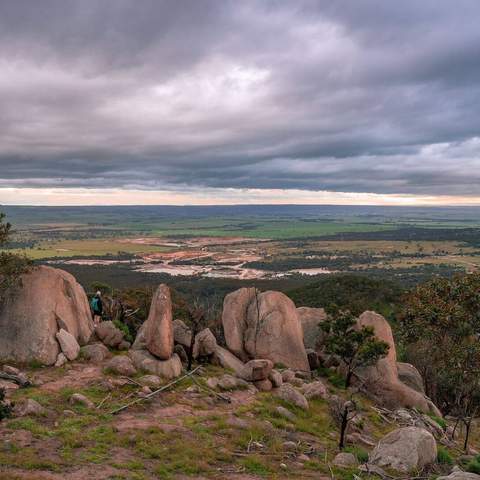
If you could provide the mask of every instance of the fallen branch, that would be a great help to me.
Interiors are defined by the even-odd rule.
[[[115,415],[134,405],[150,398],[164,391],[188,377],[192,375],[202,367],[200,365],[193,370],[166,385],[165,385],[149,394],[144,397],[139,398],[129,403],[110,412],[111,415]]]
[[[100,409],[106,401],[110,398],[112,394],[110,393],[97,405],[96,409]]]
[[[31,386],[31,382],[27,379],[24,377],[6,373],[4,372],[0,372],[0,379],[4,379],[10,381],[11,381],[17,384],[21,387],[26,387]]]
[[[142,388],[145,386],[140,383],[129,377],[125,376],[122,378],[124,378],[129,381],[129,382],[138,386]]]

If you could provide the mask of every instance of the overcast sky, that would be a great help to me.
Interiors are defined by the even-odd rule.
[[[0,0],[0,203],[278,203],[480,203],[480,2],[476,0],[341,0],[283,1],[169,0]]]

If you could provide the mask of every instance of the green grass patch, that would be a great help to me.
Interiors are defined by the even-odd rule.
[[[455,462],[454,461],[452,457],[446,448],[442,446],[439,446],[437,452],[437,462],[440,464],[447,465],[451,465]]]

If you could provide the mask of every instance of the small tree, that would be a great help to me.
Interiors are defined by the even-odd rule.
[[[349,400],[345,400],[339,397],[333,398],[330,404],[330,411],[333,419],[340,429],[339,442],[338,446],[340,450],[343,450],[345,446],[345,441],[346,435],[349,425],[359,413],[357,403],[352,395]]]
[[[327,353],[338,356],[346,369],[346,379],[345,384],[347,388],[350,386],[352,378],[356,371],[362,367],[373,365],[387,354],[390,346],[385,342],[378,340],[372,327],[364,327],[358,328],[357,323],[357,319],[348,311],[340,311],[328,316],[327,320],[321,324],[321,328],[326,334],[325,347]]]
[[[440,277],[419,286],[405,298],[403,311],[399,317],[399,325],[407,356],[407,360],[414,364],[422,373],[426,381],[427,393],[443,412],[454,416],[467,427],[464,446],[467,450],[473,418],[477,415],[480,408],[480,273],[466,275],[460,275],[450,279]]]
[[[18,284],[20,277],[20,275],[26,271],[31,262],[24,256],[14,254],[4,250],[0,251],[0,304],[4,301],[6,292],[12,287]],[[5,221],[5,215],[0,212],[0,248],[4,248],[8,242],[11,230],[11,224]]]

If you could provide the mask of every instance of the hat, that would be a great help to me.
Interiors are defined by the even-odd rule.
[[[97,291],[96,294],[96,296],[101,296],[101,292],[99,291]]]

